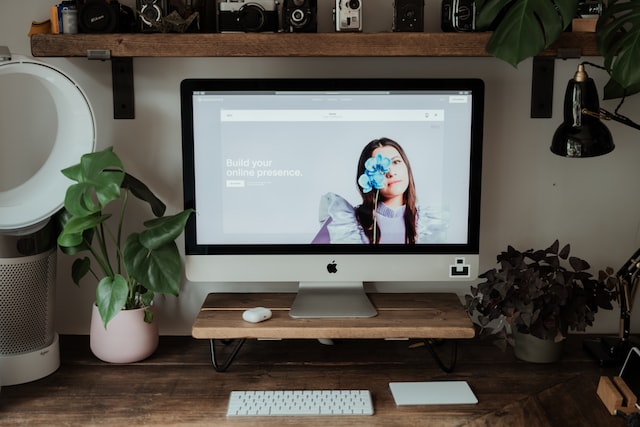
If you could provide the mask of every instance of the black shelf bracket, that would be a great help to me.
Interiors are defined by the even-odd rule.
[[[572,48],[558,48],[556,57],[545,57],[535,56],[533,59],[530,118],[551,118],[553,111],[553,104],[554,82],[555,60],[558,59],[581,58],[581,50]]]
[[[133,73],[133,57],[112,57],[109,50],[88,50],[87,55],[88,59],[111,60],[113,101],[113,113],[114,119],[135,119],[135,114],[134,80]]]
[[[530,118],[551,118],[553,111],[553,93],[555,62],[555,57],[539,57],[537,56],[533,58],[532,82],[531,89],[531,109]]]

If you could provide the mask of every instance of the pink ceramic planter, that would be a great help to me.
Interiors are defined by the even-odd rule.
[[[144,322],[144,309],[123,310],[114,317],[107,325],[106,330],[99,314],[97,306],[93,304],[90,332],[90,348],[94,355],[105,362],[116,363],[130,363],[140,361],[150,356],[157,349],[159,337],[158,324],[155,319],[151,324]]]

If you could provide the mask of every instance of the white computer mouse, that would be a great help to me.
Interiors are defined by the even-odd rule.
[[[245,321],[253,323],[258,323],[270,319],[272,315],[272,311],[267,308],[263,307],[254,307],[256,308],[249,309],[244,311],[242,316]]]

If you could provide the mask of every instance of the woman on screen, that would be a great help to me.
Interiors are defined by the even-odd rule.
[[[362,204],[354,208],[347,200],[334,193],[324,194],[320,204],[320,219],[322,226],[312,243],[349,243],[394,244],[443,243],[446,222],[441,213],[418,206],[414,179],[409,161],[402,147],[396,142],[388,138],[381,138],[372,141],[365,146],[360,155],[357,172],[358,187],[362,198]]]

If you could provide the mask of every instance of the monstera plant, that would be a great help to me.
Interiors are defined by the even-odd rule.
[[[110,147],[102,151],[85,154],[78,164],[62,170],[63,174],[74,182],[67,190],[63,209],[58,216],[61,228],[57,243],[63,252],[72,255],[83,253],[89,254],[75,260],[72,266],[72,279],[77,285],[89,272],[97,281],[96,302],[104,327],[121,310],[149,307],[155,294],[178,294],[181,278],[182,262],[175,240],[182,232],[192,210],[186,210],[172,216],[164,216],[165,206],[150,190],[146,185],[126,172],[121,161]],[[156,218],[145,222],[142,231],[123,236],[125,219],[130,195],[147,202]],[[150,322],[152,314],[151,310],[145,310],[145,321]]]
[[[479,30],[490,28],[494,29],[486,47],[488,53],[515,66],[525,59],[536,55],[552,45],[570,25],[582,0],[476,0],[477,15],[476,26]],[[604,90],[604,99],[619,98],[640,92],[640,0],[609,0],[596,25],[596,36],[599,49],[604,59],[604,66],[611,77]]]

